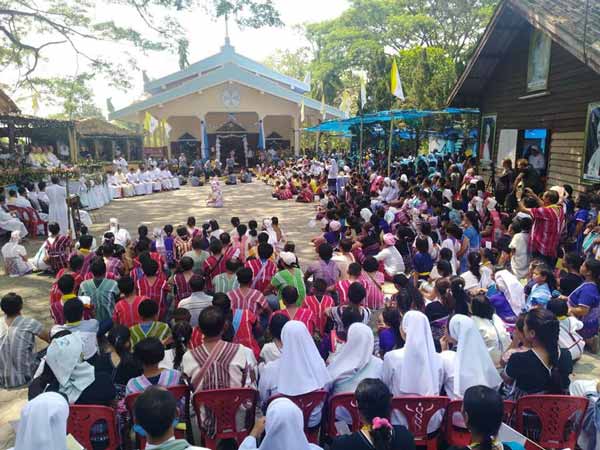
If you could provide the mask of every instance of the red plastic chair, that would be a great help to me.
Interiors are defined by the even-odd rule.
[[[570,448],[574,450],[588,404],[587,398],[561,395],[527,395],[518,400],[516,406],[516,427],[518,431],[543,447],[557,449]],[[537,416],[542,428],[534,431],[540,436],[531,436],[531,430],[526,427],[524,416],[532,417],[531,412]]]
[[[211,449],[216,449],[218,440],[223,439],[235,439],[238,446],[247,437],[254,425],[256,407],[258,399],[258,393],[255,389],[247,388],[238,388],[236,389],[223,389],[200,391],[194,394],[192,398],[192,403],[204,441],[203,445]],[[214,417],[215,434],[209,437],[203,428],[201,421],[201,417],[206,415],[207,411],[202,411],[202,408],[209,411]],[[246,407],[248,412],[244,426],[241,430],[237,430],[236,415],[241,406]]]
[[[442,397],[404,396],[402,397],[396,397],[392,399],[392,409],[403,414],[407,422],[407,428],[413,434],[416,446],[424,446],[429,450],[436,450],[438,446],[438,432],[432,438],[428,434],[427,428],[431,418],[439,411],[447,408],[450,401],[448,397]]]
[[[337,436],[338,434],[337,430],[335,426],[336,420],[336,411],[338,408],[347,411],[352,419],[351,430],[352,432],[356,432],[360,430],[361,424],[356,401],[354,393],[343,393],[332,396],[329,400],[328,415],[328,435],[332,438]]]
[[[318,390],[312,392],[296,396],[290,396],[279,394],[272,397],[268,400],[268,403],[278,398],[284,397],[287,398],[296,404],[301,410],[303,414],[304,424],[304,431],[308,441],[314,444],[318,444],[319,440],[320,423],[317,427],[309,428],[308,426],[311,413],[320,405],[325,403],[328,394],[327,391],[322,390]]]
[[[189,411],[190,397],[190,388],[186,385],[179,385],[173,386],[167,388],[174,396],[178,403],[181,399],[185,398],[185,413],[186,432],[178,429],[175,430],[175,437],[178,439],[182,439],[187,438],[188,442],[192,443],[191,423],[187,411]],[[142,393],[134,393],[126,396],[124,400],[126,408],[129,414],[129,425],[133,427],[134,419],[134,407],[136,399]],[[146,443],[146,439],[136,433],[136,448],[144,450]]]
[[[452,419],[456,413],[462,414],[461,410],[462,406],[462,400],[454,400],[449,403],[446,410],[444,431],[446,443],[450,446],[465,447],[471,443],[471,434],[466,428],[458,427],[453,424]],[[504,400],[504,407],[503,422],[510,425],[516,405],[516,402],[508,400]]]
[[[37,211],[33,208],[24,208],[24,213],[27,217],[26,225],[28,229],[30,236],[34,237],[38,236],[38,228],[40,225],[43,226],[44,234],[45,236],[47,233],[47,229],[48,223],[42,219]]]
[[[116,422],[116,415],[114,409],[106,406],[96,405],[71,405],[67,426],[67,432],[73,436],[86,450],[93,450],[92,444],[90,438],[90,432],[93,425],[100,421],[104,421],[107,425],[108,445],[105,450],[114,450],[118,449],[120,445]]]

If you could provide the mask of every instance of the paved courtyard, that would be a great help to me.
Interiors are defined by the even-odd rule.
[[[154,227],[161,227],[168,223],[176,225],[185,223],[188,216],[195,216],[199,225],[210,219],[216,219],[224,230],[230,231],[231,227],[229,221],[232,216],[239,216],[244,223],[253,218],[259,221],[264,218],[278,216],[287,239],[296,243],[296,249],[302,264],[313,259],[314,249],[307,243],[319,230],[309,227],[309,221],[314,215],[315,206],[289,201],[276,201],[271,198],[271,188],[259,182],[249,184],[223,187],[225,207],[220,209],[206,208],[205,203],[209,189],[205,186],[198,188],[187,186],[178,191],[155,194],[147,197],[137,197],[116,200],[103,208],[92,213],[92,217],[95,223],[91,230],[98,239],[108,227],[109,218],[117,217],[124,228],[128,229],[134,238],[137,234],[137,227],[141,224],[147,225],[150,230]],[[48,297],[51,278],[34,274],[17,279],[0,276],[0,295],[13,291],[18,292],[25,300],[24,315],[34,317],[49,327],[52,323],[48,309]],[[9,422],[18,419],[20,411],[27,397],[26,389],[12,390],[0,390],[0,450],[13,446],[14,434]],[[586,354],[576,366],[576,378],[600,378],[600,358],[595,355]],[[29,239],[25,243],[30,257],[37,251],[42,241]]]

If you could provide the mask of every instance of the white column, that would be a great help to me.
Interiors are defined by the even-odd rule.
[[[301,126],[300,119],[297,113],[293,118],[294,138],[294,154],[297,158],[300,154],[301,130],[300,131]]]
[[[198,124],[198,133],[199,137],[198,139],[200,143],[200,155],[199,155],[201,159],[204,159],[204,155],[203,151],[207,152],[211,149],[203,149],[203,143],[202,122],[204,122],[204,126],[206,127],[206,114],[203,112],[196,115],[199,121]]]

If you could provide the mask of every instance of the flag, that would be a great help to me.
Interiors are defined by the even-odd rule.
[[[301,123],[303,123],[305,119],[305,107],[304,96],[302,99],[300,111],[300,119]]]
[[[165,131],[165,136],[167,140],[169,140],[171,131],[172,131],[172,128],[166,120],[164,125]]]
[[[344,112],[346,118],[349,118],[351,113],[352,102],[352,98],[348,91],[344,91],[342,94],[342,98],[339,109]]]
[[[151,115],[148,113],[147,113],[149,116],[149,130],[150,134],[154,134],[154,133],[159,126],[159,121]]]
[[[322,94],[321,106],[321,110],[322,118],[324,121],[326,117],[326,111],[325,98],[324,91]]]
[[[366,83],[366,76],[364,73],[360,78],[360,91],[361,111],[365,106],[367,102]]]
[[[405,100],[404,92],[403,91],[402,84],[397,64],[394,58],[391,71],[391,91],[393,95],[403,101]]]
[[[310,92],[311,86],[311,72],[309,71],[305,76],[304,80],[304,84],[306,84],[308,85],[308,89]]]

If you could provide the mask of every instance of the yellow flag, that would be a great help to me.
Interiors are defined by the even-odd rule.
[[[391,91],[393,95],[403,101],[405,100],[404,92],[403,91],[402,84],[397,64],[395,58],[394,58],[391,71]]]

